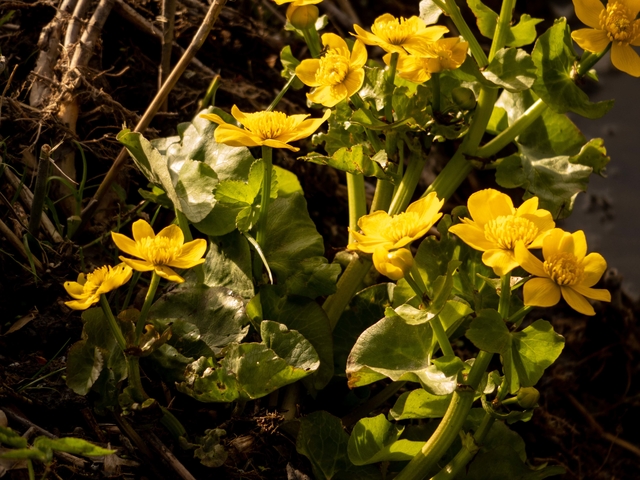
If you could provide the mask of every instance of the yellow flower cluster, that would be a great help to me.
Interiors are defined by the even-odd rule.
[[[594,310],[586,298],[609,302],[612,298],[607,290],[590,288],[600,280],[607,266],[603,257],[597,253],[586,254],[587,245],[584,233],[580,231],[572,234],[556,228],[550,213],[538,208],[538,199],[534,197],[524,202],[519,208],[515,208],[510,197],[491,188],[474,193],[468,200],[468,209],[472,219],[463,218],[461,223],[448,229],[474,249],[484,252],[482,256],[483,263],[493,268],[495,275],[504,276],[519,266],[535,277],[525,283],[523,291],[525,306],[554,306],[562,296],[573,309],[586,315],[595,315]],[[535,257],[529,250],[542,248],[544,262]]]

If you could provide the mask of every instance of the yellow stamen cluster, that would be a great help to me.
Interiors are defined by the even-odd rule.
[[[513,250],[518,241],[523,241],[525,246],[529,246],[538,236],[539,230],[535,224],[527,218],[513,215],[500,216],[492,220],[484,225],[484,232],[487,240],[494,242],[501,248],[507,250]]]
[[[638,29],[627,7],[619,2],[614,1],[607,4],[606,8],[602,10],[599,17],[601,29],[607,33],[608,38],[612,41],[616,41],[624,45],[628,45],[632,41],[638,36]]]
[[[167,265],[177,258],[181,255],[183,243],[179,239],[166,237],[146,237],[136,241],[136,246],[141,257],[146,259],[155,266],[160,265]]]
[[[383,21],[377,22],[371,27],[372,33],[390,44],[399,46],[406,42],[411,36],[416,34],[420,25],[414,21],[410,21],[403,17],[398,18],[394,18]]]
[[[341,84],[346,78],[349,72],[349,52],[341,49],[330,49],[319,61],[319,67],[315,74],[315,79],[320,85],[327,86],[335,86]]]
[[[388,223],[385,227],[382,235],[395,243],[404,238],[412,236],[416,228],[415,226],[420,224],[420,214],[416,212],[404,212],[391,217]]]
[[[573,253],[561,252],[553,255],[543,263],[543,267],[549,278],[559,285],[575,285],[582,282],[584,275],[584,268]]]
[[[253,113],[246,113],[242,121],[243,126],[252,133],[258,136],[264,140],[277,138],[282,134],[295,128],[294,119],[282,112],[274,112],[262,111]]]

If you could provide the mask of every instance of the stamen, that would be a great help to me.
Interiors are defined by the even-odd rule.
[[[136,245],[141,257],[153,264],[155,266],[166,265],[179,256],[181,252],[182,246],[177,240],[162,236],[158,236],[154,238],[150,237],[146,237],[136,242]]]
[[[577,258],[574,254],[566,252],[553,254],[550,258],[545,260],[543,267],[545,271],[553,281],[559,285],[573,285],[578,284],[582,281],[584,274],[584,267],[578,262]]]
[[[317,82],[324,86],[333,86],[341,84],[345,79],[349,72],[349,52],[344,49],[330,49],[320,60],[320,64],[315,76]]]
[[[282,112],[268,112],[264,111],[262,112],[248,113],[242,121],[243,126],[252,133],[257,135],[263,140],[276,138],[294,128],[294,120]]]
[[[608,2],[606,7],[600,14],[600,28],[606,32],[609,39],[620,43],[626,45],[635,39],[639,34],[637,26],[626,6],[620,2],[616,1]]]
[[[415,212],[404,212],[392,217],[384,230],[383,236],[394,242],[401,240],[401,239],[415,234],[415,226],[420,224],[420,215]]]
[[[374,34],[385,41],[390,44],[399,46],[408,40],[411,36],[417,32],[418,23],[410,21],[401,16],[399,19],[395,19],[388,21],[375,23],[371,29]]]
[[[518,241],[523,241],[526,246],[530,245],[538,235],[538,229],[534,223],[526,218],[510,215],[506,216],[500,216],[485,225],[484,229],[485,237],[489,240],[497,244],[502,248],[506,250],[513,250]]]

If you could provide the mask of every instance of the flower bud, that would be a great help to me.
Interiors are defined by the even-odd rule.
[[[319,15],[319,9],[314,5],[306,5],[298,6],[291,4],[288,8],[286,14],[287,19],[296,29],[305,30],[311,28],[315,25]]]
[[[464,87],[457,87],[452,90],[452,100],[460,109],[465,110],[469,110],[474,109],[477,103],[475,96],[472,90]]]
[[[527,409],[534,408],[537,404],[540,398],[540,394],[538,390],[532,387],[523,387],[518,390],[517,397],[518,404],[523,408]]]
[[[410,270],[413,264],[413,257],[411,253],[408,249],[404,248],[389,252],[382,246],[375,249],[373,256],[373,262],[376,269],[382,274],[393,280],[398,280],[404,277]]]

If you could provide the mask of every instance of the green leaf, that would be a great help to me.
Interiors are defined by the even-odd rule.
[[[590,102],[587,95],[576,85],[573,79],[573,72],[577,58],[574,48],[569,28],[564,17],[556,20],[553,26],[538,39],[532,53],[532,58],[538,70],[538,77],[533,87],[536,94],[540,96],[549,107],[558,113],[563,113],[571,111],[587,118],[599,118],[609,111],[613,105],[613,100],[594,103]]]
[[[607,154],[603,139],[597,138],[591,140],[583,146],[578,154],[570,157],[568,161],[572,164],[576,164],[586,166],[592,168],[594,173],[604,176],[604,170],[610,161],[610,158]]]
[[[386,85],[385,73],[385,69],[377,67],[370,67],[364,66],[365,77],[364,82],[362,87],[358,93],[365,101],[373,101],[375,105],[375,109],[380,112],[384,107],[384,101]]]
[[[149,321],[162,331],[170,325],[177,322],[186,322],[198,328],[198,339],[203,341],[213,352],[218,353],[226,346],[234,342],[239,342],[246,336],[249,326],[242,298],[227,288],[183,283],[158,299],[151,308],[149,312]],[[176,347],[181,337],[174,330],[174,337],[168,342]]]
[[[38,449],[43,449],[50,448],[51,450],[90,457],[95,456],[101,456],[114,454],[116,450],[105,449],[80,438],[60,438],[54,439],[43,436],[36,438],[33,446]]]
[[[398,421],[400,420],[432,418],[442,418],[446,412],[451,401],[452,394],[444,395],[433,395],[423,389],[419,388],[409,392],[405,392],[397,399],[395,404],[389,413],[392,418]]]
[[[511,377],[510,392],[515,393],[521,387],[532,387],[540,380],[546,368],[553,364],[562,351],[565,341],[563,337],[555,332],[551,324],[544,320],[538,320],[522,331],[512,334],[512,347],[510,352],[505,353],[503,357],[505,374]]]
[[[340,419],[324,411],[316,411],[302,418],[300,422],[300,428],[296,442],[296,448],[297,452],[307,457],[311,463],[315,479],[332,479],[337,473],[345,471],[351,467],[347,452],[349,436],[343,429]]]
[[[543,19],[532,18],[527,14],[523,14],[518,24],[509,28],[506,40],[506,45],[512,47],[521,47],[533,43],[538,35],[534,26],[543,21]],[[485,5],[479,0],[466,0],[469,6],[477,18],[477,24],[479,29],[483,36],[492,39],[494,37],[499,17],[497,13]]]
[[[214,358],[203,356],[194,362],[188,365],[185,371],[185,380],[180,383],[176,383],[177,390],[188,395],[201,402],[210,403],[227,403],[237,400],[240,396],[238,383],[234,375],[218,365]]]
[[[272,165],[273,172],[277,180],[277,197],[287,197],[297,193],[303,193],[303,189],[297,176],[292,172],[277,165]]]
[[[227,206],[235,207],[236,206],[248,206],[253,205],[261,190],[264,174],[264,163],[262,159],[257,159],[251,166],[247,181],[237,180],[228,180],[220,182],[215,191],[215,195],[217,200]],[[272,172],[270,198],[276,198],[278,189],[277,174]]]
[[[467,0],[468,5],[473,12],[477,19],[477,26],[483,36],[492,39],[494,36],[498,20],[498,14],[478,0]]]
[[[318,256],[303,260],[299,266],[298,272],[288,278],[285,283],[288,294],[303,296],[314,299],[319,296],[325,296],[335,293],[337,279],[341,272],[341,267],[337,264],[329,264],[327,259],[323,257]]]
[[[319,368],[320,362],[317,353],[311,344],[297,330],[289,330],[285,325],[265,319],[261,324],[260,329],[261,334],[264,344],[290,365],[298,369],[304,370],[308,372],[314,372]]]
[[[330,157],[313,152],[298,159],[322,165],[328,165],[343,171],[356,174],[361,173],[365,176],[374,177],[390,181],[390,177],[384,169],[390,165],[386,162],[382,166],[372,159],[369,155],[365,154],[363,145],[354,145],[350,147],[343,147],[339,149]]]
[[[533,62],[530,55],[523,50],[514,48],[504,48],[498,51],[484,72],[484,76],[491,82],[512,92],[530,89],[536,79],[536,67]]]
[[[104,362],[103,356],[99,348],[90,344],[86,341],[78,341],[70,348],[68,353],[66,375],[66,385],[79,395],[86,395],[97,380],[103,368]]]
[[[424,442],[399,439],[404,427],[399,427],[388,421],[383,413],[378,416],[359,420],[352,430],[347,449],[350,461],[355,465],[363,465],[386,461],[403,461],[410,460],[424,447]]]
[[[249,244],[245,237],[238,232],[234,231],[222,237],[211,237],[207,254],[203,265],[204,277],[204,284],[210,287],[226,287],[247,300],[255,295],[252,276],[251,254]]]
[[[479,349],[492,353],[504,354],[510,349],[512,340],[512,335],[501,316],[496,310],[486,309],[479,312],[476,318],[472,321],[470,326],[466,333],[466,337]]]
[[[206,235],[215,236],[222,236],[227,234],[236,229],[236,217],[243,208],[241,205],[237,206],[229,206],[216,202],[213,207],[212,211],[201,221],[193,224],[196,228]]]
[[[317,133],[312,136],[312,142],[315,146],[324,143],[324,148],[330,156],[341,148],[351,148],[366,141],[365,131],[361,126],[350,124],[350,119],[353,112],[347,101],[342,101],[334,107],[331,115],[328,120],[328,133]]]
[[[437,4],[431,0],[421,0],[419,4],[419,17],[423,20],[426,25],[431,25],[436,23],[443,12]]]
[[[194,457],[199,459],[202,465],[212,468],[217,468],[223,465],[229,455],[221,443],[221,437],[226,435],[226,431],[222,429],[216,428],[214,429],[207,429],[204,431],[205,435],[204,437],[198,437],[198,446],[194,451]]]
[[[208,164],[198,161],[188,160],[184,160],[178,174],[177,181],[175,185],[175,191],[180,203],[179,209],[183,212],[190,222],[196,223],[204,220],[211,211],[216,201],[214,197],[213,191],[218,183],[218,178],[214,170]]]
[[[7,427],[0,426],[0,444],[10,447],[15,448],[26,448],[28,445],[27,439],[23,437],[12,429]]]
[[[287,45],[282,49],[280,54],[280,58],[283,68],[281,72],[281,76],[288,79],[295,75],[295,68],[301,63],[293,54],[289,45]],[[302,89],[304,85],[297,77],[293,82],[291,86],[294,90]]]

